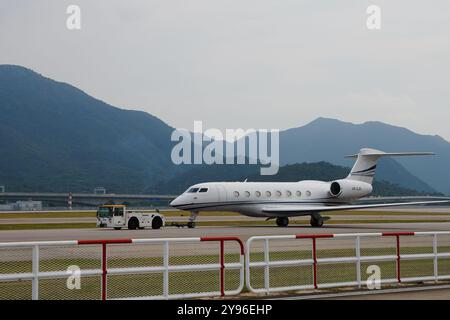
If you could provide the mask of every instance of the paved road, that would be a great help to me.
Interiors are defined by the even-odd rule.
[[[396,215],[356,215],[344,215],[332,216],[333,220],[403,220],[407,221],[410,220],[421,220],[446,221],[450,220],[450,214],[447,216],[438,216],[416,215],[412,216]],[[0,218],[0,224],[40,224],[63,223],[95,223],[97,218],[89,217],[79,217],[77,218]],[[255,218],[243,216],[206,216],[202,217],[198,217],[196,221],[201,222],[228,221],[256,221],[263,222],[264,218]],[[165,217],[168,223],[176,221],[188,221],[188,216],[182,217]],[[305,223],[309,223],[309,217],[296,217],[290,219],[292,220],[301,221]]]
[[[146,230],[122,230],[118,231],[109,229],[59,229],[37,230],[16,230],[0,231],[0,242],[21,241],[69,240],[82,239],[104,239],[127,238],[145,238],[190,237],[215,236],[235,236],[240,237],[243,241],[255,235],[307,234],[371,232],[418,231],[450,231],[450,223],[444,222],[442,223],[401,223],[379,224],[349,224],[327,225],[321,228],[315,228],[307,226],[297,226],[293,225],[286,228],[281,228],[268,226],[226,227],[200,227],[193,229],[169,227],[158,230],[144,229]]]
[[[344,290],[340,292],[328,291],[318,292],[310,294],[305,294],[283,297],[276,297],[271,299],[276,300],[450,300],[450,285],[448,284],[442,283],[437,285],[411,286],[404,287],[400,286],[391,288],[384,288],[380,290],[359,291],[353,290]]]
[[[446,220],[450,219],[450,207],[429,207],[427,208],[415,206],[416,207],[376,209],[372,211],[382,212],[386,210],[387,214],[369,215],[358,214],[358,210],[354,211],[354,214],[339,215],[327,214],[335,220],[434,220],[432,221]],[[39,223],[43,224],[54,223],[95,223],[96,219],[95,217],[77,217],[69,218],[65,217],[37,218],[33,218],[32,216],[23,218],[3,218],[0,211],[0,224],[28,224]],[[200,214],[196,220],[200,222],[221,221],[261,221],[264,219],[260,218],[248,217],[237,214],[232,216],[203,216]],[[181,216],[170,216],[166,217],[166,221],[170,222],[175,221],[183,221],[188,219],[189,213],[186,213]],[[310,217],[294,217],[293,219],[308,222]],[[405,212],[424,213],[419,215],[400,215]],[[426,213],[443,213],[445,214],[434,216]],[[398,211],[399,215],[391,214]],[[363,211],[371,211],[367,209]]]
[[[329,298],[332,300],[450,300],[450,289],[437,289],[433,290],[419,291],[408,292],[386,293],[380,294],[348,296]]]

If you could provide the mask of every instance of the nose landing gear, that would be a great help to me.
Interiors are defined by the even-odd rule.
[[[198,215],[198,212],[196,211],[192,211],[187,224],[188,228],[195,228],[196,226],[196,225],[195,221]]]

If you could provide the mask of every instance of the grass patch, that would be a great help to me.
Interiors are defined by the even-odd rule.
[[[59,211],[37,212],[30,212],[4,213],[0,212],[0,219],[9,219],[32,218],[81,218],[88,217],[96,218],[96,211],[94,210],[92,211]],[[203,216],[239,216],[239,213],[229,212],[215,211],[213,212],[201,212],[200,214]],[[161,211],[160,213],[168,217],[181,217],[185,216],[188,217],[191,213],[184,211]],[[135,211],[150,212],[154,212],[154,210],[137,210]]]
[[[108,275],[108,298],[119,298],[163,295],[163,272],[123,275]],[[67,278],[55,279],[41,279],[39,283],[40,299],[100,299],[101,287],[101,276],[81,277],[81,290],[69,290],[66,286]],[[169,289],[171,294],[180,294],[194,292],[201,292],[220,291],[219,282],[219,270],[212,271],[195,271],[169,272]],[[58,271],[65,271],[69,265],[76,265],[83,269],[101,269],[100,259],[73,258],[71,259],[53,259],[41,260],[40,267],[41,272]],[[31,281],[12,281],[0,282],[0,300],[15,299],[31,299]],[[156,257],[122,258],[108,258],[108,268],[163,266],[163,258],[157,255]],[[211,264],[219,264],[219,255],[202,255],[170,256],[170,265]],[[31,272],[31,261],[9,261],[0,263],[0,274],[15,272]],[[239,282],[239,270],[226,270],[225,277],[225,290],[234,290],[238,288]],[[239,254],[225,254],[226,263],[239,262]]]
[[[200,211],[199,215],[202,216],[241,216],[239,213],[235,212],[215,211]],[[190,212],[186,211],[161,211],[161,215],[162,214],[168,217],[188,217],[190,216]]]
[[[50,211],[48,212],[29,212],[23,213],[19,212],[17,213],[4,213],[0,212],[0,219],[4,219],[37,218],[78,218],[91,217],[96,218],[96,211],[83,212],[85,211],[76,212],[78,211],[65,211],[59,212],[55,211],[55,212]]]
[[[361,224],[368,223],[372,224],[381,223],[381,224],[386,223],[439,223],[450,222],[450,219],[431,220],[429,219],[411,219],[407,220],[401,219],[372,219],[374,220],[369,219],[365,220],[366,219],[363,219],[359,220],[329,220],[324,224]]]
[[[348,210],[332,212],[328,213],[324,212],[323,214],[328,216],[353,215],[373,216],[377,215],[390,216],[390,215],[395,216],[425,216],[423,215],[432,216],[449,216],[450,218],[450,207],[448,213],[442,212],[425,212],[427,211],[419,212],[414,212],[392,211],[366,211]]]
[[[32,223],[26,224],[0,224],[0,231],[13,230],[29,230],[62,229],[76,229],[93,228],[97,227],[95,223],[47,223],[43,224],[37,223],[38,224]]]

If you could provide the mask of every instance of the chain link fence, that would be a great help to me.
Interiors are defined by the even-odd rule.
[[[261,236],[251,237],[246,243],[246,286],[253,293],[267,293],[283,291],[295,291],[307,289],[327,288],[353,286],[372,288],[394,283],[436,281],[450,279],[450,232],[413,232],[409,233],[371,233],[349,234],[290,235],[282,236]]]
[[[413,233],[379,233],[265,236],[252,237],[247,241],[245,253],[242,242],[236,237],[156,239],[134,239],[13,243],[0,243],[0,300],[39,299],[168,299],[231,295],[240,294],[244,287],[244,274],[247,289],[254,293],[263,293],[349,286],[385,285],[399,283],[450,280],[450,232],[417,232]]]
[[[37,299],[51,300],[56,299],[162,299],[228,295],[241,293],[244,283],[244,258],[243,245],[238,238],[187,238],[183,239],[141,239],[47,242],[21,243],[0,243],[0,300]]]
[[[12,274],[16,273],[31,274],[32,270],[32,263],[31,259],[32,255],[32,248],[18,248],[0,247],[0,274]],[[4,281],[0,281],[0,299],[2,300],[6,299],[23,300],[32,298],[32,284],[31,279],[27,278],[22,279],[5,279]]]
[[[441,279],[450,279],[450,234],[446,233],[441,233],[436,235],[436,243],[437,241],[436,250],[439,255],[438,259],[438,271],[437,269],[438,274]]]

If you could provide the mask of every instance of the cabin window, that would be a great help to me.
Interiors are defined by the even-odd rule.
[[[246,197],[250,197],[250,192],[249,191],[245,191],[245,193]]]
[[[292,194],[291,191],[287,190],[289,191],[286,191],[286,193],[287,197],[291,197]]]
[[[266,191],[266,195],[267,197],[271,197],[271,192],[270,191]]]
[[[311,191],[307,191],[306,194],[309,198],[312,194]]]
[[[199,193],[206,193],[208,190],[208,188],[201,188],[199,191]]]
[[[281,191],[276,191],[276,193],[277,197],[281,197],[282,194]]]
[[[255,194],[258,198],[259,197],[261,196],[261,192],[260,191],[256,191]]]
[[[191,193],[195,193],[200,189],[198,188],[192,188],[187,192]]]
[[[238,191],[234,191],[234,195],[235,197],[239,197],[239,192]]]
[[[296,195],[299,197],[301,197],[302,194],[301,191],[296,191]]]

